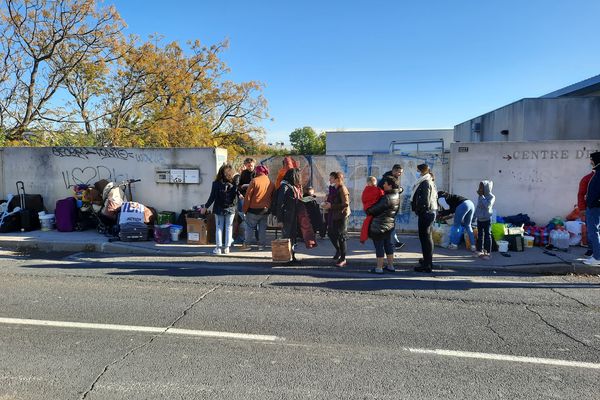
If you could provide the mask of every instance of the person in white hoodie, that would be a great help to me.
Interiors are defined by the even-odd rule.
[[[493,183],[491,180],[484,180],[479,183],[477,192],[478,196],[478,200],[474,215],[477,220],[478,238],[476,248],[476,255],[484,259],[490,259],[492,247],[491,236],[491,219],[493,211],[493,207],[495,202],[495,197],[492,193]]]
[[[432,259],[433,255],[433,242],[432,235],[433,225],[438,207],[437,204],[437,189],[434,180],[434,176],[427,164],[418,164],[417,169],[421,175],[414,185],[411,198],[411,209],[418,217],[418,227],[419,237],[422,249],[423,259],[421,265],[414,268],[415,272],[423,272],[432,273],[433,265]]]

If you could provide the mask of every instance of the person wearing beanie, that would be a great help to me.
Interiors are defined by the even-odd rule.
[[[592,256],[589,258],[583,261],[584,264],[592,266],[600,266],[600,175],[598,171],[600,168],[600,151],[595,152],[590,154],[590,160],[592,168],[595,172],[588,185],[586,196],[586,223],[587,227],[588,243],[592,250]]]
[[[255,176],[251,181],[245,194],[243,206],[243,211],[246,215],[246,221],[247,228],[245,231],[245,238],[242,250],[249,250],[256,229],[258,229],[258,250],[260,251],[264,249],[267,243],[266,238],[267,221],[272,200],[273,193],[275,189],[274,185],[269,178],[269,171],[266,166],[260,165],[255,168]]]

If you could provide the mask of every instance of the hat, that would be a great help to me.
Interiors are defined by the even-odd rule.
[[[263,165],[260,165],[255,168],[255,173],[258,175],[269,175],[269,171],[268,167]]]
[[[596,152],[590,154],[590,158],[594,163],[595,167],[596,166],[600,165],[600,151],[596,151]]]

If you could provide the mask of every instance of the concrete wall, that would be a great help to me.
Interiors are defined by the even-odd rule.
[[[586,174],[590,172],[589,153],[600,149],[600,140],[594,141],[560,141],[500,143],[496,142],[484,143],[456,143],[451,146],[451,165],[450,176],[452,192],[469,198],[476,202],[476,190],[479,182],[484,179],[494,180],[494,192],[497,197],[496,208],[499,215],[513,215],[526,212],[538,224],[547,224],[550,219],[556,216],[564,217],[572,210],[576,202],[579,181]]]
[[[212,183],[219,165],[227,158],[226,150],[210,148],[170,149],[76,148],[72,147],[64,148],[54,148],[5,148],[0,150],[0,196],[5,199],[9,193],[16,193],[15,182],[22,179],[27,193],[42,194],[47,209],[54,210],[56,200],[71,196],[70,186],[77,184],[92,184],[101,179],[112,181],[120,181],[130,178],[143,180],[133,185],[134,200],[161,210],[179,211],[184,208],[205,202],[209,195]],[[192,184],[156,183],[156,171],[173,168],[198,169],[200,174],[200,184]]]
[[[381,131],[344,131],[326,132],[326,155],[359,155],[390,154],[390,144],[395,141],[401,142],[412,141],[416,142],[426,140],[435,140],[444,139],[444,149],[449,149],[449,144],[453,142],[454,131],[451,129],[436,129],[432,130],[403,130]]]
[[[542,98],[524,99],[455,126],[454,133],[454,140],[458,142],[523,141],[558,140],[592,140],[600,138],[600,97],[564,97],[560,98]],[[480,123],[480,133],[474,132],[474,125]],[[509,135],[501,135],[502,130],[509,130]]]
[[[424,162],[429,164],[433,169],[439,189],[448,189],[448,163],[446,158],[442,159],[438,153],[425,154],[380,155],[370,156],[294,156],[301,170],[304,186],[309,185],[314,187],[319,202],[324,201],[329,186],[329,174],[333,171],[342,171],[345,176],[346,183],[351,195],[351,208],[350,227],[359,230],[365,217],[361,201],[361,195],[365,185],[366,177],[372,175],[379,178],[395,164],[399,163],[403,165],[405,170],[401,183],[405,190],[402,196],[402,206],[397,218],[397,226],[399,230],[415,231],[417,227],[417,219],[410,209],[410,197],[412,193],[412,187],[417,179],[416,166]],[[275,181],[284,157],[254,156],[258,163],[269,166],[271,180]],[[239,157],[234,163],[236,167],[240,167],[245,157]]]

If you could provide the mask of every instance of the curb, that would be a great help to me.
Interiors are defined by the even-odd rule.
[[[216,258],[220,264],[236,264],[253,262],[270,264],[279,266],[287,265],[283,263],[271,263],[271,257],[263,256],[257,256],[249,257],[232,253],[226,256],[214,256],[210,252],[198,251],[175,252],[170,250],[152,249],[145,247],[139,247],[132,243],[110,242],[92,243],[63,242],[8,240],[0,240],[0,247],[23,251],[64,252],[91,252],[121,254],[174,257],[178,258],[185,257],[208,257],[213,263]],[[600,275],[600,267],[587,266],[579,263],[557,262],[553,263],[516,265],[486,267],[466,265],[450,265],[442,263],[438,263],[442,270],[490,271],[553,275],[566,275],[570,274],[583,275]],[[307,258],[299,254],[302,264],[307,263],[306,267],[333,267],[332,259],[312,256]],[[373,260],[359,259],[355,260],[349,259],[350,265],[342,270],[356,272],[366,272],[359,267],[373,267]],[[398,268],[405,268],[414,266],[418,261],[411,261],[398,262]]]

